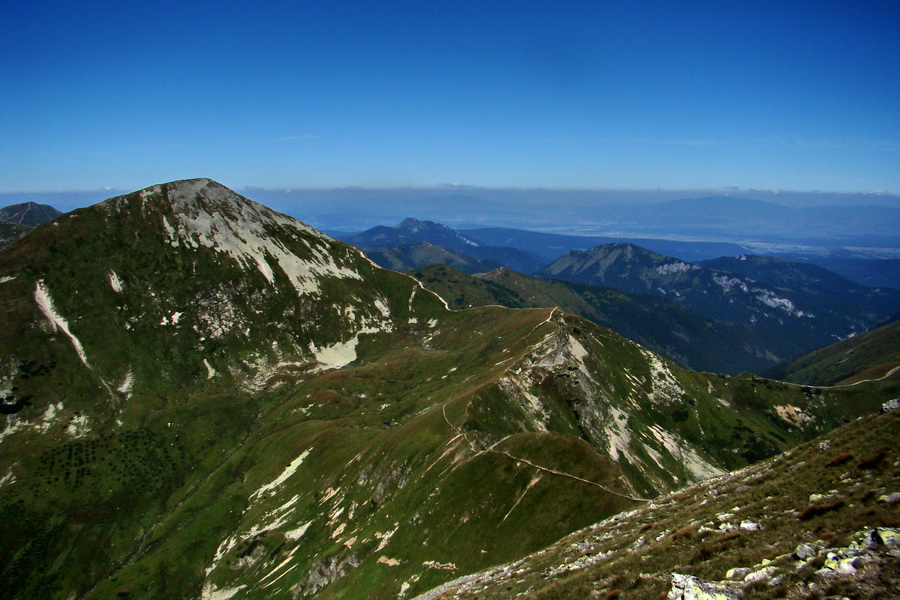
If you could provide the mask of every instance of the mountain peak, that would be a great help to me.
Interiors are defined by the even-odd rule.
[[[217,232],[222,233],[221,223],[204,223],[208,221],[227,221],[231,224],[226,229],[254,230],[266,225],[278,225],[296,228],[322,236],[323,234],[294,218],[280,213],[240,195],[229,188],[209,178],[197,178],[181,180],[155,185],[124,195],[111,198],[100,204],[108,210],[139,210],[146,214],[156,212],[162,214],[165,228],[178,227],[172,220],[182,221],[188,231],[205,234],[211,233],[210,227]]]
[[[254,206],[262,208],[269,212],[273,212],[240,195],[223,185],[209,178],[195,178],[182,180],[151,186],[120,198],[139,198],[142,204],[155,202],[165,206],[171,206],[176,213],[185,211],[193,212],[199,209],[212,210],[234,210],[243,206]],[[113,204],[118,198],[113,198]]]
[[[445,226],[431,221],[422,221],[411,217],[407,217],[402,222],[395,226],[394,228],[412,233],[436,229],[450,229]]]
[[[0,221],[12,223],[32,227],[39,225],[52,220],[62,214],[59,210],[49,205],[39,204],[32,201],[8,206],[0,209]]]
[[[270,284],[275,281],[276,271],[282,271],[301,295],[318,292],[317,279],[322,276],[359,279],[358,274],[335,263],[323,247],[334,242],[328,236],[298,220],[243,197],[220,183],[207,178],[197,178],[155,185],[123,196],[113,197],[101,204],[110,214],[127,213],[139,214],[144,222],[155,225],[171,248],[210,249],[228,256],[246,267],[258,269]],[[305,249],[299,253],[289,249],[295,246]]]
[[[621,257],[628,260],[645,259],[651,259],[655,262],[662,261],[677,261],[677,259],[670,258],[629,242],[613,242],[615,243],[602,244],[585,251],[589,255],[593,257]]]

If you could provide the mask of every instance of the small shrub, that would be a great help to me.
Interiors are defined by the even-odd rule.
[[[846,503],[842,500],[837,500],[828,504],[811,505],[807,506],[798,516],[798,519],[802,521],[806,521],[843,507]]]
[[[848,452],[843,452],[836,455],[829,460],[825,463],[825,467],[829,467],[836,466],[843,464],[853,459],[853,455]]]
[[[703,545],[696,547],[689,563],[694,564],[707,561],[717,554],[716,549],[711,545]]]
[[[730,541],[730,540],[738,538],[742,535],[739,531],[732,531],[727,533],[716,541],[723,542]]]
[[[819,535],[817,539],[824,542],[829,543],[836,537],[835,533],[831,531],[827,531]],[[818,566],[824,566],[824,558],[822,564]]]
[[[889,448],[883,446],[877,450],[871,455],[861,459],[858,465],[858,469],[873,469],[877,468],[887,455],[889,451]]]

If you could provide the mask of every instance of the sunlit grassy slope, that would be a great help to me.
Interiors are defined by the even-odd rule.
[[[877,528],[900,528],[900,502],[890,498],[900,490],[900,457],[890,442],[900,436],[900,413],[866,417],[787,453],[736,472],[660,497],[651,505],[602,521],[575,533],[537,553],[424,594],[421,599],[476,598],[576,599],[593,597],[627,599],[664,598],[672,588],[672,573],[694,576],[708,582],[716,582],[736,596],[749,599],[837,597],[895,599],[900,568],[896,547],[873,543],[870,555],[849,561],[859,567],[836,573],[843,550]],[[726,597],[721,590],[701,597]],[[894,535],[881,529],[884,538]]]
[[[810,352],[773,371],[774,376],[798,383],[826,385],[838,383],[854,383],[859,381],[884,377],[900,365],[900,320],[842,341]]]

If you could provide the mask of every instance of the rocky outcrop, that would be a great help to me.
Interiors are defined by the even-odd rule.
[[[672,588],[667,596],[667,600],[737,600],[742,597],[742,591],[736,584],[725,582],[708,582],[692,576],[674,573],[672,577]]]
[[[737,600],[744,597],[744,588],[754,584],[774,588],[784,585],[793,591],[788,597],[807,597],[796,594],[815,593],[839,586],[856,597],[871,597],[870,592],[884,588],[884,579],[893,579],[895,585],[900,584],[896,577],[900,555],[900,529],[878,527],[864,530],[856,534],[847,547],[829,548],[821,541],[799,544],[792,554],[780,556],[749,568],[734,568],[729,570],[725,581],[704,581],[694,576],[672,573],[672,585],[666,600]]]

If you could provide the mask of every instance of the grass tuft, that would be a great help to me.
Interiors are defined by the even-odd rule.
[[[807,521],[842,507],[846,504],[844,500],[838,500],[825,504],[813,504],[808,506],[798,515],[798,519],[802,521]]]
[[[853,455],[848,452],[843,452],[836,455],[829,460],[825,463],[825,467],[838,466],[847,462],[853,459]]]
[[[872,454],[861,459],[858,465],[858,469],[874,469],[878,467],[886,457],[889,451],[888,447],[884,446],[879,448]]]
[[[672,534],[671,539],[673,541],[683,538],[689,539],[695,534],[694,530],[689,528],[685,528]]]

